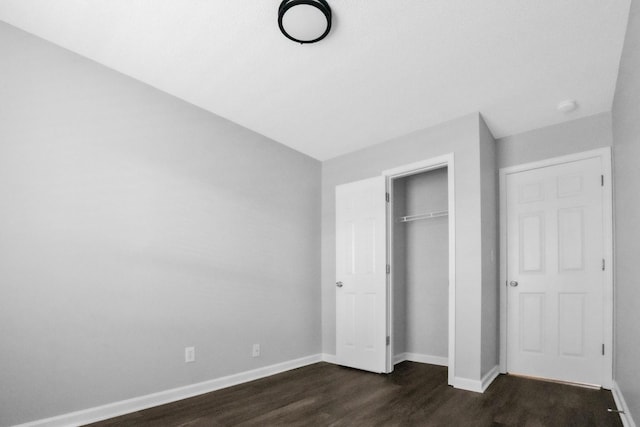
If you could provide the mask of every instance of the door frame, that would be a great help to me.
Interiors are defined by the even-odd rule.
[[[391,266],[393,258],[393,191],[392,180],[441,168],[447,167],[448,200],[449,279],[448,312],[448,384],[453,386],[455,377],[455,309],[456,305],[455,254],[455,187],[454,154],[450,153],[444,155],[383,171],[382,175],[386,177],[386,190],[389,195],[389,203],[387,203],[387,264]],[[393,372],[394,341],[393,336],[393,279],[394,270],[392,267],[387,277],[387,331],[390,338],[390,343],[387,347],[387,372]]]
[[[597,158],[601,159],[603,180],[603,235],[604,243],[603,254],[606,268],[605,273],[603,306],[604,326],[603,324],[605,351],[601,367],[602,371],[602,387],[609,389],[613,388],[613,279],[614,275],[613,262],[613,206],[611,147],[605,147],[598,149],[517,165],[499,169],[499,192],[500,204],[499,215],[500,237],[500,341],[499,365],[501,373],[507,373],[507,259],[507,213],[506,180],[508,175],[535,169],[543,168],[586,159]]]

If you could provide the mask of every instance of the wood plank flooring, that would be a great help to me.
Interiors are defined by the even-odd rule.
[[[414,426],[516,426],[601,427],[622,425],[618,415],[607,412],[607,408],[616,408],[611,393],[605,390],[595,390],[504,375],[499,376],[483,395],[447,387],[447,368],[404,361],[395,367],[395,372],[389,375],[373,374],[325,363],[316,364],[255,381],[93,424],[94,427],[147,426]]]

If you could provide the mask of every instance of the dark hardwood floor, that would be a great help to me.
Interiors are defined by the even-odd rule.
[[[373,374],[325,363],[320,363],[259,380],[93,424],[92,426],[367,426],[568,426],[584,427],[622,426],[618,415],[607,412],[607,408],[616,408],[611,393],[605,390],[596,390],[505,375],[500,375],[483,395],[447,387],[447,367],[405,362],[396,366],[394,373],[389,375]]]

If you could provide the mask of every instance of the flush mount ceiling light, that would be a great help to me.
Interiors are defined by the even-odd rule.
[[[331,10],[328,4],[325,0],[283,0],[280,5],[278,13],[278,22],[281,32],[289,39],[299,43],[313,43],[321,40],[327,36],[331,28],[331,23],[332,19]]]

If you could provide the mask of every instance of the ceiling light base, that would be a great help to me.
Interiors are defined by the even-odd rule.
[[[281,31],[286,37],[293,41],[303,44],[308,44],[318,42],[327,36],[331,28],[332,18],[331,10],[328,4],[325,0],[283,0],[279,6],[278,15],[278,24]]]

